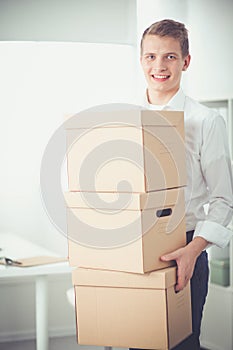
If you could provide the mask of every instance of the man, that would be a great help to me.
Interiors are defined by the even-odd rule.
[[[190,61],[188,34],[184,24],[171,20],[162,20],[151,25],[143,34],[141,42],[141,63],[148,86],[146,96],[145,107],[158,110],[164,109],[184,111],[188,180],[186,191],[186,213],[187,243],[186,247],[167,254],[161,257],[162,261],[176,260],[177,266],[177,278],[176,291],[182,290],[191,279],[193,335],[174,349],[197,350],[201,348],[199,341],[202,313],[207,293],[208,283],[208,260],[205,250],[208,245],[215,244],[220,247],[226,247],[230,240],[232,235],[226,228],[232,217],[232,209],[233,191],[231,167],[225,124],[221,116],[184,95],[180,87],[182,72],[188,69]],[[208,214],[206,214],[202,205],[209,204]]]

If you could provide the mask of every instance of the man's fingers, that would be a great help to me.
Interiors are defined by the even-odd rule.
[[[180,291],[185,288],[188,283],[190,279],[190,277],[184,273],[180,273],[178,272],[177,278],[177,282],[175,288],[175,289],[177,292]]]
[[[185,286],[185,275],[184,273],[180,273],[178,268],[177,277],[177,282],[175,288],[175,289],[177,292],[182,290]]]
[[[188,283],[191,277],[190,271],[189,260],[187,262],[187,256],[188,255],[184,254],[184,249],[179,249],[177,250],[172,252],[164,255],[159,258],[163,261],[168,261],[175,260],[177,265],[177,282],[175,288],[177,292],[182,290]]]
[[[163,261],[167,261],[176,260],[178,258],[178,254],[175,252],[171,252],[173,253],[166,254],[160,257],[161,260]]]

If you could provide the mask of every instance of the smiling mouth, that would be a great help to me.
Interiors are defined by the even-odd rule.
[[[152,78],[156,80],[163,81],[167,80],[170,76],[171,75],[159,75],[155,74],[157,75],[152,75]]]

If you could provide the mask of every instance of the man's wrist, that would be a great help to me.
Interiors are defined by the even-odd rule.
[[[202,251],[206,249],[209,244],[209,242],[202,237],[200,236],[195,236],[192,241],[187,245],[187,248],[191,250],[190,251],[196,258],[200,255]]]

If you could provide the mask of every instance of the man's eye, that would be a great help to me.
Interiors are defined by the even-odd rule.
[[[173,55],[169,55],[166,57],[170,60],[175,60],[176,58],[177,57]]]
[[[147,58],[149,60],[154,60],[155,58],[155,56],[153,55],[148,55]]]

